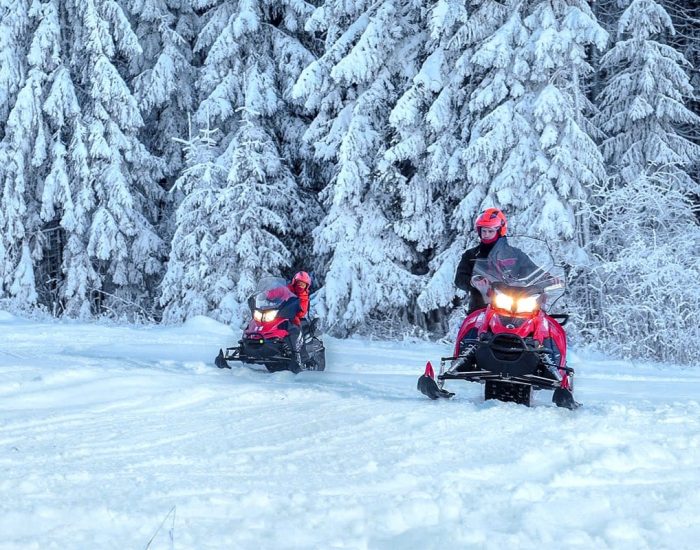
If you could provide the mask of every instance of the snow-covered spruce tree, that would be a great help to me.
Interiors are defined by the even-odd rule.
[[[87,153],[85,160],[89,174],[73,192],[85,201],[94,201],[91,211],[87,213],[88,228],[85,235],[87,250],[99,279],[100,308],[115,315],[132,314],[150,316],[153,303],[153,289],[162,272],[164,244],[152,226],[158,215],[158,204],[164,192],[157,183],[162,176],[161,163],[145,147],[138,136],[143,124],[137,101],[125,81],[129,75],[120,73],[118,67],[124,71],[124,61],[140,56],[141,48],[129,21],[119,4],[111,0],[71,0],[65,3],[67,20],[71,25],[70,67],[76,84],[82,91],[78,98],[82,110],[85,135],[81,137]]]
[[[302,70],[314,58],[309,50],[310,35],[304,32],[304,23],[314,7],[305,2],[261,0],[194,2],[195,8],[207,10],[202,16],[204,23],[195,47],[195,52],[207,52],[198,85],[202,99],[197,110],[196,121],[202,128],[211,122],[222,131],[222,154],[216,163],[226,168],[229,174],[225,195],[220,198],[221,215],[230,220],[243,208],[242,197],[270,211],[260,228],[266,236],[263,241],[269,243],[259,251],[247,250],[252,256],[243,263],[232,264],[233,258],[223,260],[219,275],[220,281],[214,290],[219,296],[215,312],[228,322],[242,299],[253,289],[254,280],[264,271],[275,274],[291,275],[291,266],[303,266],[310,271],[313,265],[305,251],[311,228],[315,226],[320,214],[313,195],[299,186],[313,183],[305,168],[308,164],[308,147],[301,140],[306,124],[300,109],[290,101],[291,88]],[[219,226],[222,233],[217,235],[219,251],[231,251],[237,243],[225,241],[235,237],[230,222]],[[253,228],[254,216],[240,226],[241,236]],[[242,155],[251,154],[251,166],[247,168],[241,163]],[[257,193],[263,191],[281,196],[259,198]],[[244,179],[247,169],[251,172],[248,180]]]
[[[65,62],[67,55],[62,49],[61,39],[63,22],[56,1],[50,1],[40,5],[36,4],[32,14],[39,19],[28,58],[32,64],[42,68],[43,106],[40,121],[47,139],[47,160],[34,175],[35,195],[40,202],[40,223],[49,225],[58,222],[50,231],[60,231],[63,244],[60,254],[61,262],[59,273],[51,273],[46,270],[39,253],[57,254],[57,250],[51,250],[43,232],[36,232],[38,243],[36,256],[40,263],[37,275],[42,301],[55,313],[64,313],[70,316],[83,317],[90,315],[93,290],[99,283],[86,249],[85,235],[88,228],[88,215],[94,203],[93,198],[77,192],[90,178],[85,147],[82,142],[84,132],[80,107],[70,68]],[[42,280],[48,276],[55,277],[55,281]]]
[[[39,266],[45,241],[43,229],[49,226],[63,234],[53,297],[53,311],[85,316],[93,310],[95,293],[104,292],[101,306],[114,312],[132,312],[133,308],[150,306],[148,292],[161,267],[162,244],[152,227],[160,192],[156,182],[160,176],[158,163],[137,139],[142,121],[135,101],[115,64],[124,69],[124,59],[139,54],[138,42],[118,4],[110,0],[70,1],[47,0],[33,2],[26,12],[26,50],[17,50],[23,80],[11,105],[0,150],[3,211],[3,265],[3,290],[12,294],[18,302],[32,303],[36,298],[33,280],[44,276]],[[47,281],[37,280],[44,287]]]
[[[142,49],[142,54],[131,59],[131,74],[137,75],[133,80],[134,94],[143,115],[145,127],[144,138],[150,150],[157,153],[163,161],[163,171],[168,189],[181,170],[183,163],[183,149],[176,139],[187,135],[188,114],[193,112],[196,100],[194,87],[196,82],[196,70],[193,64],[193,45],[197,34],[199,22],[190,1],[179,0],[147,0],[139,2],[129,2],[124,5],[136,23],[134,29]]]
[[[88,227],[87,215],[93,204],[92,196],[76,191],[89,180],[89,169],[86,164],[87,153],[82,142],[81,110],[61,39],[62,31],[66,24],[55,0],[34,3],[30,12],[34,24],[32,40],[26,58],[30,67],[28,79],[13,110],[17,115],[16,123],[9,124],[14,141],[12,160],[19,163],[24,155],[32,154],[32,163],[22,162],[25,167],[23,179],[18,172],[10,177],[17,190],[22,179],[30,207],[24,221],[29,222],[32,252],[32,264],[18,267],[19,280],[26,280],[26,287],[32,296],[30,270],[34,267],[42,267],[42,252],[52,252],[46,248],[45,235],[40,229],[48,224],[59,222],[51,231],[62,231],[65,245],[61,252],[62,260],[59,273],[48,273],[41,268],[36,273],[44,304],[56,313],[64,312],[72,316],[84,316],[89,315],[92,293],[98,282],[86,249],[85,233]],[[56,281],[42,280],[47,276],[57,277]],[[14,296],[21,286],[15,285]]]
[[[471,4],[458,0],[441,0],[431,7],[423,24],[428,31],[421,34],[422,53],[420,63],[407,88],[391,110],[390,123],[395,133],[379,167],[382,178],[393,178],[401,208],[393,223],[397,233],[406,240],[413,243],[420,254],[419,260],[414,269],[426,274],[415,304],[425,313],[452,305],[456,290],[453,283],[456,266],[465,247],[465,238],[472,235],[471,224],[478,205],[474,204],[466,219],[458,219],[453,214],[459,203],[469,192],[469,183],[465,177],[462,153],[468,143],[473,116],[468,105],[469,96],[479,82],[475,78],[471,58],[476,48],[501,25],[510,13],[507,6],[491,0]]]
[[[190,0],[146,0],[125,3],[125,8],[130,12],[142,51],[141,55],[130,59],[130,74],[137,75],[131,82],[144,122],[141,134],[144,144],[163,161],[163,178],[161,186],[169,190],[187,167],[183,165],[183,149],[180,139],[189,134],[188,119],[196,107],[196,93],[197,65],[202,60],[196,59],[192,51],[199,27],[199,20]],[[171,243],[176,226],[176,209],[181,198],[180,192],[166,194],[161,204],[160,220],[155,227],[160,237],[167,243]]]
[[[396,317],[416,296],[418,277],[410,272],[416,257],[408,243],[397,233],[394,202],[400,198],[401,174],[378,174],[378,163],[390,145],[391,128],[389,116],[401,92],[410,85],[410,78],[417,73],[416,59],[421,49],[421,32],[422,2],[364,1],[351,2],[329,1],[315,11],[307,26],[308,30],[325,35],[325,53],[306,68],[294,88],[294,96],[304,100],[307,108],[317,113],[304,139],[314,145],[318,161],[335,164],[335,172],[321,196],[328,212],[315,232],[314,251],[328,259],[325,268],[325,284],[316,301],[328,327],[337,334],[346,334],[374,318],[388,322],[387,309]]]
[[[26,72],[26,62],[25,58],[26,52],[27,34],[29,30],[29,17],[28,13],[31,2],[27,0],[0,0],[0,141],[5,136],[5,128],[10,111]]]
[[[15,304],[21,307],[32,306],[38,301],[34,272],[35,262],[41,258],[41,223],[53,218],[52,205],[40,206],[43,196],[54,195],[52,185],[60,186],[64,178],[62,157],[64,150],[59,138],[50,130],[60,130],[60,125],[51,126],[44,109],[44,101],[50,107],[55,97],[51,81],[60,86],[62,74],[60,63],[60,29],[55,2],[35,3],[26,11],[18,10],[24,25],[26,49],[20,48],[17,40],[14,60],[2,71],[4,80],[20,77],[18,93],[13,97],[7,95],[9,111],[0,143],[0,211],[0,230],[2,242],[0,246],[0,277],[2,281],[1,294],[11,296]],[[7,14],[8,20],[3,19],[3,26],[12,21],[12,15]],[[44,177],[48,186],[42,190]],[[47,201],[59,200],[53,196]],[[5,50],[4,57],[12,54]],[[16,7],[23,7],[21,1]]]
[[[602,325],[596,336],[609,346],[614,345],[632,355],[689,361],[698,360],[700,354],[683,343],[695,340],[699,334],[695,317],[700,307],[697,297],[690,291],[700,277],[700,230],[691,199],[700,193],[700,187],[687,171],[700,159],[700,149],[680,132],[680,127],[698,127],[700,119],[683,105],[693,96],[687,72],[688,64],[681,54],[664,42],[673,32],[671,20],[662,6],[652,0],[633,0],[620,17],[617,42],[601,61],[608,78],[600,98],[602,127],[608,135],[602,146],[612,174],[610,182],[598,189],[591,207],[598,236],[591,246],[600,261],[594,272],[599,293],[598,310]]]
[[[217,294],[213,280],[228,260],[214,256],[214,247],[222,225],[233,220],[230,212],[222,211],[219,201],[226,179],[226,171],[215,163],[218,153],[216,146],[216,130],[205,129],[185,143],[185,170],[175,184],[175,189],[185,196],[177,209],[175,222],[176,230],[173,236],[167,271],[162,284],[161,304],[165,306],[163,317],[166,322],[179,322],[195,315],[204,315],[218,306],[221,296]]]
[[[585,242],[586,229],[577,213],[591,186],[605,177],[603,161],[594,141],[596,130],[587,119],[595,110],[586,98],[587,84],[593,70],[588,61],[591,49],[604,47],[608,35],[597,23],[587,3],[579,0],[529,1],[481,2],[474,5],[445,49],[450,58],[447,73],[450,79],[429,111],[436,129],[449,128],[452,120],[457,120],[460,127],[444,132],[428,150],[433,156],[432,166],[437,166],[453,191],[449,203],[449,230],[440,251],[431,264],[431,279],[419,299],[420,306],[427,309],[450,304],[456,291],[452,283],[457,262],[465,247],[474,243],[473,222],[478,212],[489,205],[504,208],[510,220],[510,231],[542,238],[551,243],[556,258],[574,264],[582,263],[581,245]],[[459,50],[458,56],[449,49]]]
[[[253,291],[259,278],[264,275],[278,275],[291,265],[292,253],[284,244],[284,236],[292,230],[291,210],[301,205],[295,180],[281,157],[273,136],[267,133],[264,122],[254,113],[246,113],[238,131],[229,145],[225,158],[231,162],[226,184],[219,197],[218,204],[220,218],[217,230],[217,239],[210,252],[218,264],[211,287],[216,298],[214,313],[220,320],[241,322],[247,310],[247,299]]]
[[[603,143],[603,152],[613,171],[627,181],[647,172],[653,165],[669,174],[668,185],[686,193],[698,193],[700,187],[686,171],[700,156],[700,149],[678,131],[680,125],[698,126],[700,119],[683,104],[694,97],[687,71],[689,64],[681,54],[663,42],[664,36],[674,33],[671,20],[662,6],[653,0],[633,0],[620,19],[618,32],[619,38],[613,48],[602,58],[602,67],[609,76],[604,90],[599,99],[601,111],[600,120],[607,137]]]
[[[603,160],[591,135],[596,132],[586,118],[592,107],[584,95],[586,79],[593,71],[587,61],[587,47],[604,48],[608,35],[596,22],[586,2],[575,0],[512,2],[509,17],[495,33],[484,40],[471,59],[478,68],[479,85],[471,97],[469,107],[475,118],[468,147],[463,152],[463,166],[471,188],[454,215],[466,222],[472,220],[474,211],[486,205],[500,206],[508,213],[512,230],[543,238],[554,245],[558,256],[572,264],[577,264],[582,228],[576,214],[579,202],[585,200],[589,188],[605,178]]]

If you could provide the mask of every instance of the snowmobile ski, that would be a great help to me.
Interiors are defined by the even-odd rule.
[[[431,399],[435,400],[441,398],[452,398],[455,394],[439,387],[435,379],[433,368],[430,362],[427,362],[424,374],[418,378],[417,389],[422,393]]]
[[[215,359],[215,364],[218,368],[223,369],[230,369],[232,368],[227,362],[224,356],[224,352],[221,348],[219,352]]]
[[[572,392],[568,389],[560,387],[555,389],[553,394],[552,401],[557,407],[565,408],[570,410],[574,410],[582,406],[582,404],[576,401],[573,396]]]

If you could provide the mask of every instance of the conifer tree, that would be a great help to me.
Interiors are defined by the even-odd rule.
[[[4,292],[9,290],[19,304],[36,301],[35,280],[43,286],[47,285],[40,267],[47,242],[45,228],[62,232],[63,249],[57,251],[62,262],[55,295],[60,307],[69,315],[86,315],[93,308],[95,293],[103,292],[102,308],[126,312],[149,307],[149,290],[161,269],[162,242],[151,225],[158,215],[160,164],[138,139],[143,124],[137,104],[124,78],[129,78],[124,59],[137,57],[141,49],[121,5],[111,0],[66,1],[38,0],[28,6],[23,2],[14,2],[17,13],[1,23],[12,31],[3,44],[25,45],[14,52],[18,59],[1,78],[3,94],[11,100],[0,146],[3,215],[2,278]],[[25,36],[20,40],[17,29],[24,29]],[[18,90],[12,98],[13,85]]]
[[[218,266],[212,287],[217,296],[215,315],[224,320],[242,320],[247,308],[247,299],[253,291],[259,278],[264,275],[278,275],[291,265],[292,253],[285,245],[283,237],[291,231],[291,210],[299,207],[300,201],[295,180],[281,157],[275,141],[255,114],[246,113],[239,129],[230,144],[224,156],[230,163],[226,184],[219,197],[219,214],[218,237],[212,248],[212,253],[218,260]]]
[[[616,45],[602,58],[602,66],[609,78],[601,95],[601,125],[607,134],[602,149],[610,166],[611,178],[607,185],[599,185],[590,208],[598,232],[591,248],[600,260],[594,272],[599,293],[596,312],[601,318],[597,338],[632,355],[689,361],[699,356],[686,346],[674,343],[692,341],[699,333],[691,311],[697,311],[697,301],[687,291],[700,276],[699,249],[700,227],[694,213],[693,197],[700,193],[700,187],[688,172],[700,159],[700,148],[684,135],[683,128],[699,128],[700,119],[684,105],[694,97],[688,74],[689,65],[682,55],[667,43],[674,31],[671,19],[662,5],[652,0],[632,0],[620,17]]]
[[[186,169],[175,184],[175,189],[184,195],[178,207],[175,222],[176,230],[173,236],[167,271],[162,284],[161,304],[165,306],[163,319],[170,322],[179,322],[195,315],[204,315],[217,307],[220,297],[215,294],[213,279],[221,268],[221,259],[214,256],[213,252],[222,220],[231,219],[220,209],[219,198],[223,189],[226,175],[223,167],[217,165],[216,130],[206,128],[184,143]]]
[[[196,105],[196,94],[194,89],[196,77],[192,50],[199,24],[191,2],[179,0],[149,0],[125,4],[136,23],[134,31],[138,37],[142,51],[140,55],[131,59],[131,73],[137,75],[133,80],[134,92],[146,126],[149,130],[146,135],[149,151],[156,152],[163,161],[163,173],[167,181],[165,185],[169,188],[182,167],[182,148],[176,140],[187,134],[187,115],[192,113]]]
[[[593,110],[585,96],[585,82],[592,70],[587,60],[587,47],[604,48],[608,35],[597,23],[586,2],[575,0],[513,3],[507,19],[495,33],[484,40],[471,59],[482,71],[480,84],[471,97],[469,107],[475,118],[468,147],[463,154],[470,191],[457,211],[463,215],[474,210],[475,204],[500,206],[508,212],[512,227],[558,244],[556,248],[570,263],[577,263],[582,227],[576,217],[577,203],[585,199],[589,188],[606,177],[603,161],[594,141],[596,131],[586,118]]]
[[[96,198],[86,235],[88,253],[100,278],[103,296],[102,307],[116,314],[136,311],[140,315],[149,315],[152,303],[149,291],[161,274],[164,245],[153,226],[163,192],[157,183],[161,176],[161,162],[147,151],[139,136],[143,121],[135,98],[115,64],[122,57],[129,59],[140,56],[141,47],[126,15],[118,4],[110,0],[89,0],[85,2],[68,2],[67,9],[73,23],[74,42],[71,57],[72,71],[87,94],[82,110],[85,132],[84,140],[89,168],[87,187],[74,190],[78,195],[92,195]]]
[[[618,31],[619,38],[613,48],[602,58],[602,66],[610,76],[600,97],[601,113],[601,125],[607,136],[603,144],[603,151],[614,172],[629,182],[639,175],[646,173],[652,165],[660,167],[670,177],[668,184],[683,192],[696,192],[700,189],[686,171],[700,158],[700,148],[679,132],[681,125],[699,126],[700,118],[683,105],[693,97],[693,90],[687,70],[691,67],[683,55],[662,41],[665,35],[670,37],[674,32],[671,20],[665,9],[653,0],[633,0],[621,16]]]
[[[335,164],[335,171],[321,196],[328,212],[314,233],[314,252],[327,258],[324,289],[319,293],[317,303],[326,322],[337,333],[344,334],[390,307],[397,310],[408,305],[417,290],[417,277],[410,272],[415,256],[410,246],[397,232],[394,202],[399,199],[402,174],[388,169],[382,178],[377,172],[378,163],[389,146],[390,130],[389,114],[398,99],[400,89],[407,87],[407,74],[415,73],[415,59],[420,48],[420,39],[415,39],[420,32],[421,5],[417,2],[398,3],[390,1],[349,3],[331,0],[315,11],[307,26],[308,30],[326,35],[325,53],[305,69],[294,89],[294,97],[303,99],[307,108],[317,113],[304,139],[314,146],[317,160]],[[400,162],[400,156],[396,155],[388,160]],[[413,238],[406,225],[403,233]]]
[[[593,71],[588,61],[591,50],[604,48],[607,36],[584,1],[542,1],[483,1],[462,12],[442,1],[433,13],[434,34],[442,36],[443,52],[440,75],[448,75],[428,112],[436,141],[427,148],[434,181],[442,176],[447,188],[444,193],[448,225],[430,268],[429,280],[419,298],[418,304],[426,310],[450,304],[456,292],[452,283],[457,262],[465,247],[474,243],[473,221],[480,211],[489,206],[501,207],[509,217],[510,231],[541,237],[554,245],[554,255],[573,264],[585,261],[581,251],[586,229],[577,213],[591,186],[605,178],[604,163],[594,140],[599,134],[588,120],[595,110],[586,97],[587,81]]]
[[[228,321],[239,316],[241,306],[263,272],[282,276],[294,266],[308,261],[301,246],[316,223],[318,210],[311,195],[300,188],[300,184],[310,184],[306,158],[308,149],[300,140],[306,126],[300,109],[290,101],[290,90],[301,71],[313,58],[307,46],[311,37],[302,30],[313,7],[304,2],[262,0],[227,1],[194,3],[196,9],[206,9],[202,17],[204,23],[195,46],[195,52],[207,53],[198,83],[201,99],[196,114],[196,122],[202,127],[211,123],[221,129],[221,156],[215,161],[229,174],[218,199],[220,221],[214,228],[216,240],[211,252],[218,255],[219,271],[211,287],[212,295],[211,308],[219,318]],[[229,223],[239,215],[244,217],[239,225]]]
[[[61,142],[50,130],[43,108],[47,94],[50,102],[51,80],[55,77],[60,82],[60,30],[57,7],[52,0],[44,3],[34,2],[26,12],[19,12],[19,17],[27,17],[25,29],[30,38],[26,52],[20,49],[14,53],[21,58],[10,64],[9,71],[25,69],[26,75],[11,105],[0,147],[0,183],[2,187],[0,206],[3,211],[2,237],[4,241],[0,251],[3,261],[1,269],[3,286],[18,306],[32,306],[36,301],[35,262],[42,258],[40,231],[42,222],[53,214],[51,204],[44,208],[39,203],[53,191],[52,185],[62,186]],[[47,166],[53,156],[53,169],[49,172]],[[43,178],[47,179],[48,187],[44,188]]]

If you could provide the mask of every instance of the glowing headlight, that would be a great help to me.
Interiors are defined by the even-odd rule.
[[[278,311],[279,310],[269,310],[262,313],[262,321],[265,322],[269,322],[273,320],[277,317]]]
[[[517,303],[517,307],[516,311],[519,313],[530,313],[535,311],[538,307],[538,303],[539,295],[534,296],[530,296],[520,299]]]
[[[496,308],[511,311],[513,304],[513,298],[505,294],[500,293],[496,293],[494,299],[494,304]]]
[[[255,321],[260,322],[262,321],[263,317],[263,313],[259,310],[255,309],[253,313],[253,317]]]

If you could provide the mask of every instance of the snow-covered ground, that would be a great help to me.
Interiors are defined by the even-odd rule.
[[[539,392],[535,408],[484,401],[480,384],[451,383],[458,396],[450,401],[429,402],[414,387],[427,358],[436,361],[451,350],[446,344],[328,340],[327,372],[271,375],[244,369],[221,371],[211,363],[219,347],[235,341],[228,327],[200,317],[181,327],[130,327],[26,321],[0,312],[0,548],[45,549],[147,548],[212,549],[307,548],[587,548],[696,548],[700,537],[700,369],[637,364],[572,353],[570,362],[577,371],[577,397],[585,406],[574,413],[551,406],[549,392]]]

